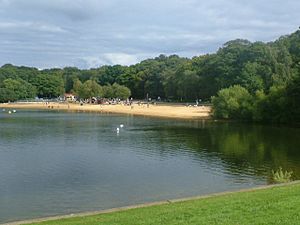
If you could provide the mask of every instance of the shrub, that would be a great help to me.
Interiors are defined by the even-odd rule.
[[[217,94],[217,96],[212,97],[213,109],[214,116],[218,118],[229,119],[237,119],[250,120],[252,119],[253,103],[253,98],[249,92],[244,88],[239,85],[234,85],[234,86],[224,89],[220,90]]]

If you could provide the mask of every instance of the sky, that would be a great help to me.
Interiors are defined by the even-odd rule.
[[[190,57],[215,52],[227,41],[239,38],[255,41],[272,41],[283,35],[291,33],[297,30],[300,24],[300,0],[184,0],[0,0],[0,65],[8,63],[16,65],[32,66],[42,69],[47,68],[73,66],[81,68],[93,68],[105,65],[112,65],[116,64],[127,65],[134,64],[148,58],[152,58],[162,54],[170,55],[175,54],[185,57]]]

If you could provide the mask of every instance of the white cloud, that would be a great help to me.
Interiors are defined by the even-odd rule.
[[[37,22],[22,22],[19,21],[15,22],[0,22],[0,29],[2,29],[0,32],[5,32],[5,29],[12,29],[16,30],[23,29],[29,30],[28,29],[37,31],[46,32],[51,32],[58,33],[65,32],[67,31],[60,27],[55,25]]]
[[[105,53],[98,56],[88,56],[79,58],[75,63],[75,64],[80,65],[83,67],[90,68],[95,68],[104,65],[117,65],[115,64],[124,65],[130,65],[134,64],[138,62],[138,56],[124,53]]]
[[[41,67],[56,65],[77,65],[81,67],[94,67],[105,64],[121,64],[126,65],[134,63],[147,57],[152,57],[161,53],[170,54],[181,54],[188,57],[217,50],[226,41],[237,38],[268,41],[273,40],[277,37],[294,31],[299,27],[300,16],[299,12],[300,4],[299,0],[270,0],[266,1],[256,0],[249,1],[243,0],[212,0],[208,1],[190,0],[101,0],[0,0],[0,63],[6,63],[8,59],[11,63],[31,65]]]
[[[138,61],[137,57],[134,55],[132,55],[124,53],[107,53],[103,56],[112,64],[129,65],[137,63]]]

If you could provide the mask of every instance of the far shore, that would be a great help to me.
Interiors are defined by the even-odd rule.
[[[51,110],[76,111],[87,112],[93,112],[116,113],[138,115],[158,117],[172,118],[183,119],[207,119],[211,117],[211,106],[188,106],[171,104],[163,105],[156,105],[150,104],[148,108],[147,104],[139,105],[135,103],[130,106],[118,104],[119,105],[114,105],[84,104],[82,105],[74,103],[56,102],[44,103],[46,102],[26,102],[22,103],[6,103],[0,104],[0,108],[11,109],[28,109]]]

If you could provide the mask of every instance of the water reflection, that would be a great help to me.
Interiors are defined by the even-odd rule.
[[[248,187],[266,183],[271,170],[281,166],[285,169],[293,170],[298,179],[300,175],[299,129],[292,128],[206,121],[192,121],[174,120],[92,113],[73,113],[26,111],[20,111],[10,116],[0,112],[0,222],[36,217],[109,208],[156,200],[189,196]],[[118,136],[115,131],[120,124],[125,124]]]
[[[154,154],[163,157],[169,157],[173,155],[179,154],[189,154],[193,160],[207,160],[208,164],[213,163],[217,157],[221,160],[230,173],[235,174],[241,174],[257,175],[266,178],[270,175],[271,171],[282,167],[285,169],[294,171],[294,178],[300,178],[300,166],[299,162],[300,158],[300,129],[296,128],[270,126],[230,122],[217,122],[201,120],[199,121],[191,121],[187,122],[179,121],[173,121],[172,123],[164,122],[163,125],[137,129],[132,130],[132,132],[138,132],[144,130],[137,140],[143,140],[142,143],[137,142],[136,144],[143,144],[147,142],[146,146],[150,146],[154,143],[157,143],[162,147],[158,148],[148,148],[146,154]]]

